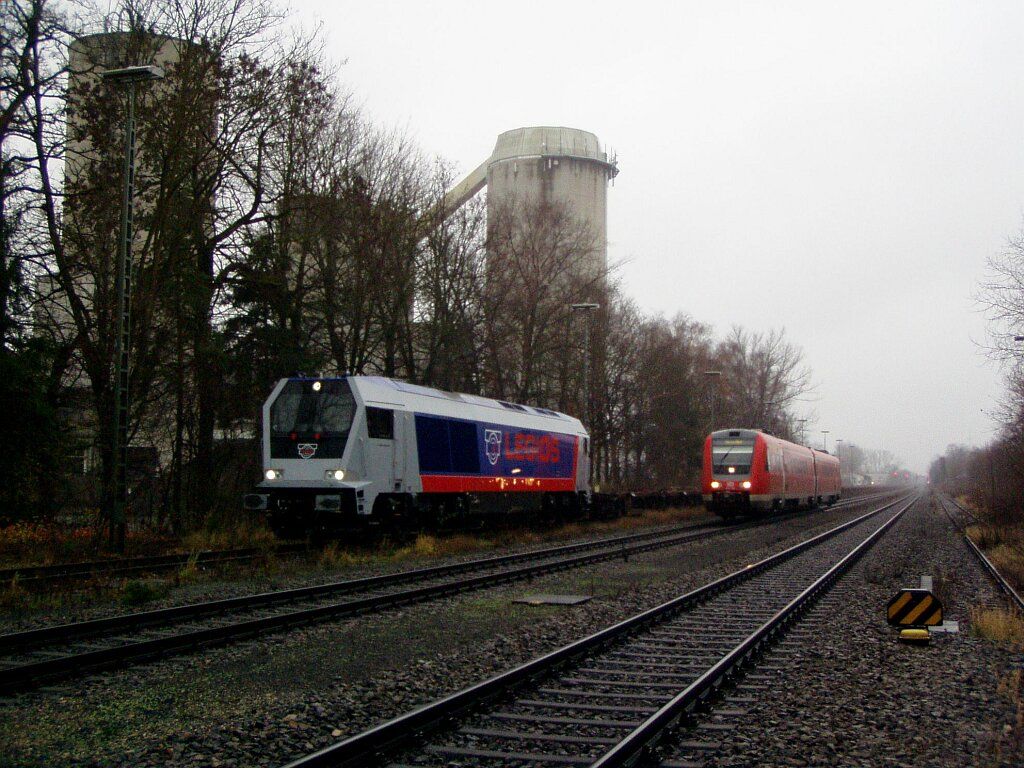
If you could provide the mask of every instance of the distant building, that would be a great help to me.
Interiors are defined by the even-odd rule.
[[[101,344],[110,344],[112,354],[116,317],[116,271],[123,177],[123,98],[100,79],[101,71],[142,64],[154,64],[170,71],[180,60],[186,42],[162,36],[120,32],[107,32],[79,37],[69,47],[62,234],[67,268],[64,279],[71,278]],[[73,463],[85,473],[98,468],[98,420],[90,390],[91,384],[80,356],[76,354],[66,374],[67,404],[61,414],[82,454]],[[59,343],[77,345],[78,333],[69,298],[56,275],[42,275],[36,283],[40,299],[34,312],[38,333],[53,337]],[[145,133],[139,132],[136,144],[136,180],[134,250],[146,239],[145,223],[148,204],[140,192],[157,172],[146,162]],[[156,82],[140,88],[136,115],[143,115],[148,98],[157,98],[164,85]],[[151,446],[132,446],[129,455],[152,455],[157,449]],[[96,137],[104,139],[106,149],[97,149]],[[158,453],[165,456],[169,449],[164,445]]]
[[[518,128],[500,134],[491,156],[448,192],[445,203],[446,210],[454,211],[486,186],[488,190],[488,215],[491,219],[501,207],[513,201],[531,204],[547,202],[566,204],[577,218],[589,227],[594,248],[577,267],[581,276],[603,278],[607,271],[607,185],[618,173],[617,161],[604,150],[593,133],[574,128],[541,126]]]

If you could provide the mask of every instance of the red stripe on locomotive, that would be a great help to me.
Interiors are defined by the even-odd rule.
[[[475,476],[455,475],[421,475],[423,492],[450,493],[489,492],[571,492],[576,490],[575,478],[552,478]]]

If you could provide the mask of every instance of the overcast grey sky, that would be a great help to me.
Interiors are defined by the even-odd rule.
[[[295,0],[304,25],[322,20],[330,58],[347,61],[340,76],[377,123],[406,129],[426,152],[446,158],[467,173],[488,156],[500,131],[528,125],[563,125],[589,130],[618,155],[621,172],[609,194],[609,259],[621,264],[625,290],[648,312],[687,313],[724,335],[734,323],[759,331],[781,326],[803,351],[817,384],[808,436],[835,438],[892,451],[919,472],[951,442],[983,443],[993,432],[989,411],[1001,395],[1000,375],[971,341],[984,339],[985,322],[971,299],[989,256],[999,252],[1024,216],[1024,43],[1024,2],[588,2],[428,2]]]

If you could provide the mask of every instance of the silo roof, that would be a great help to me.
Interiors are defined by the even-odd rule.
[[[529,157],[575,157],[594,160],[609,165],[607,155],[602,149],[595,134],[578,129],[565,127],[539,126],[519,128],[503,132],[499,135],[490,162],[496,162],[509,159]]]

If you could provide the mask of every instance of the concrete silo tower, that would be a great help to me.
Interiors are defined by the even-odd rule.
[[[580,129],[561,127],[526,127],[507,131],[499,135],[492,155],[449,192],[445,207],[452,212],[484,187],[488,186],[488,215],[491,219],[500,207],[512,201],[535,204],[539,202],[564,203],[570,206],[575,216],[591,229],[595,247],[588,258],[590,263],[578,265],[582,274],[603,275],[607,272],[607,185],[618,173],[617,162],[605,152],[594,134]]]

